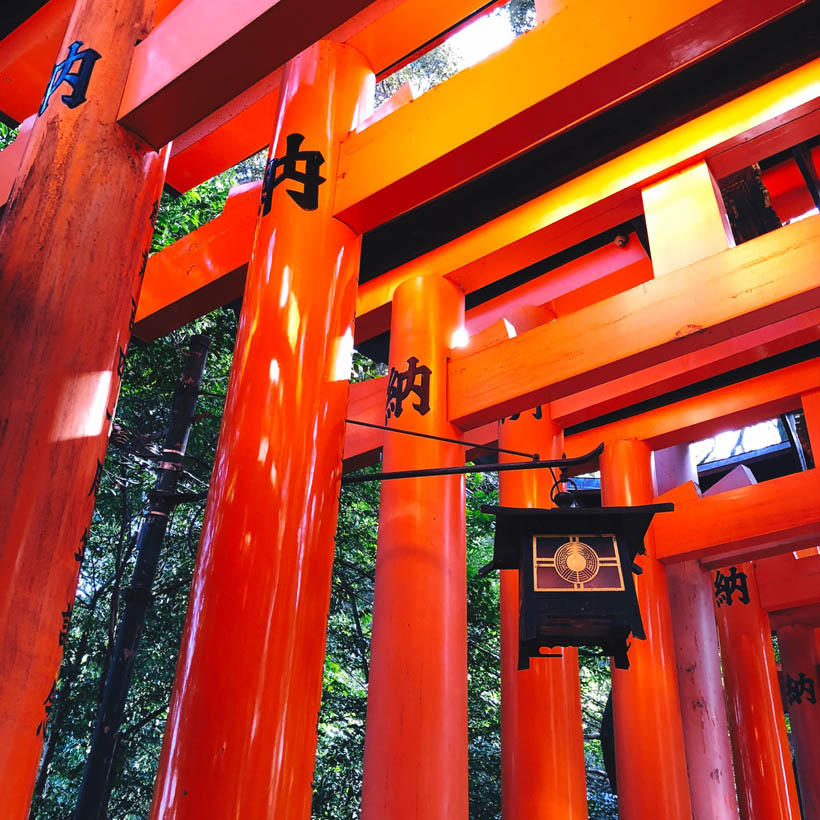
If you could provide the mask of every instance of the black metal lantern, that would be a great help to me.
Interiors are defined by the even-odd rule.
[[[599,646],[613,658],[616,668],[628,669],[627,642],[630,633],[636,638],[645,639],[632,573],[641,571],[634,563],[636,556],[645,553],[644,537],[654,513],[673,510],[674,505],[667,503],[633,507],[569,508],[542,509],[486,506],[481,509],[496,516],[496,526],[493,562],[484,569],[518,569],[519,576],[519,669],[528,669],[530,657],[543,657],[540,648],[562,646]]]

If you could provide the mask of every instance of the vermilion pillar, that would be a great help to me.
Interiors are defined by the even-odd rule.
[[[820,820],[820,714],[820,671],[813,627],[807,625],[796,624],[777,629],[783,679],[785,683],[785,703],[790,719],[791,735],[795,751],[804,820]]]
[[[26,817],[72,608],[78,575],[130,333],[129,320],[136,305],[162,187],[165,158],[115,122],[135,42],[147,35],[153,17],[153,0],[77,0],[52,75],[42,77],[42,88],[50,87],[35,123],[0,226],[0,551],[0,771],[2,816],[10,820]]]
[[[584,751],[577,648],[571,647],[551,651],[563,657],[532,660],[528,670],[518,670],[518,625],[519,603],[518,571],[502,569],[500,582],[501,630],[501,680],[502,814],[504,820],[587,820],[587,806]],[[560,458],[563,450],[563,431],[550,418],[549,407],[545,406],[499,423],[499,446],[525,452],[537,452],[544,459]],[[550,507],[551,478],[547,470],[504,472],[499,474],[500,503],[505,506],[526,507]],[[501,461],[521,461],[518,457],[501,454]]]
[[[248,272],[233,366],[167,726],[151,818],[234,818],[305,820],[309,817],[341,464],[360,238],[331,215],[339,142],[355,124],[371,93],[372,71],[359,53],[343,44],[320,42],[308,48],[285,67],[267,183]]]
[[[799,820],[800,814],[779,692],[768,615],[761,609],[752,563],[746,563],[712,573],[719,599],[715,602],[721,649],[741,820]]]
[[[714,613],[712,589],[710,576],[695,559],[666,567],[674,637],[676,663],[693,820],[737,820],[738,812],[722,680],[718,639]],[[680,445],[654,452],[655,486],[659,496],[689,481],[697,482],[697,470],[691,458],[688,445]]]
[[[619,807],[619,816],[624,820],[644,820],[655,817],[667,820],[690,820],[691,814],[669,598],[664,566],[656,559],[651,527],[645,540],[647,555],[637,559],[644,572],[634,579],[647,640],[632,640],[629,650],[629,670],[612,670],[615,738]],[[605,506],[636,505],[653,503],[651,452],[645,443],[637,440],[607,442],[601,458],[602,501]]]
[[[383,482],[381,495],[363,778],[362,820],[468,820],[467,737],[466,560],[465,556],[464,476],[440,476]],[[448,422],[446,380],[447,358],[454,332],[463,325],[463,294],[456,286],[440,276],[419,276],[400,284],[393,297],[390,348],[390,383],[407,378],[403,400],[388,397],[388,426],[453,438],[461,434]],[[384,438],[383,470],[464,465],[465,451],[462,446],[389,433]]]

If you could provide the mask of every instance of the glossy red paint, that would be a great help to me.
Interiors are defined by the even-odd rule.
[[[285,154],[287,136],[295,131],[306,136],[302,150],[319,150],[325,159],[316,210],[303,210],[286,192],[300,189],[295,180],[274,188],[270,213],[260,215],[247,280],[232,372],[151,815],[156,820],[246,817],[256,820],[305,820],[309,815],[340,477],[360,238],[330,215],[338,140],[366,113],[374,76],[364,58],[351,47],[319,41],[288,64],[271,147],[276,157]]]
[[[573,647],[557,648],[553,653],[562,657],[533,660],[527,670],[518,670],[518,634],[519,592],[518,573],[514,570],[502,570],[500,584],[502,728],[502,813],[505,820],[524,820],[557,817],[567,820],[587,820],[585,765],[577,649]],[[499,447],[538,453],[543,458],[560,458],[563,451],[563,431],[550,419],[548,407],[542,407],[541,417],[537,419],[534,411],[526,411],[516,420],[507,419],[498,428]],[[500,503],[505,506],[524,507],[549,507],[550,477],[546,470],[500,472],[499,477]],[[519,461],[518,457],[501,454],[500,461]]]
[[[709,574],[695,559],[667,566],[666,572],[673,629],[678,686],[693,820],[737,820],[738,810],[721,673],[719,646],[713,608],[713,591]],[[674,501],[677,494],[689,496],[698,477],[688,443],[653,452],[653,464],[658,501]]]
[[[744,604],[736,592],[731,604],[715,605],[723,662],[723,669],[741,820],[799,820],[800,814],[784,718],[781,706],[769,619],[760,605],[753,563],[741,563],[734,568],[745,575],[749,602]],[[729,575],[729,570],[723,567],[722,574]]]
[[[645,820],[650,817],[662,817],[666,820],[691,820],[692,812],[689,793],[670,606],[665,569],[657,559],[652,528],[645,538],[647,555],[637,560],[644,572],[634,580],[647,640],[633,640],[629,647],[629,670],[612,669],[615,738],[620,817],[624,820]],[[654,496],[650,450],[645,443],[635,440],[621,440],[606,443],[601,459],[602,502],[604,506],[652,504]]]
[[[383,482],[381,492],[363,777],[361,820],[468,820],[465,502],[464,476],[441,476]],[[457,439],[459,432],[447,420],[446,363],[455,331],[464,325],[463,293],[453,284],[436,276],[419,276],[403,284],[394,295],[389,366],[406,372],[411,356],[430,369],[429,412],[422,414],[413,407],[415,393],[406,398],[401,415],[391,415],[388,425]],[[383,470],[463,465],[465,453],[460,445],[385,433]]]
[[[791,737],[794,745],[803,816],[805,820],[818,820],[820,816],[820,749],[817,742],[820,734],[820,669],[813,627],[802,624],[779,627],[777,632],[782,674],[786,683],[786,707],[790,719]],[[810,678],[813,685],[813,693],[801,686],[801,681],[806,677]],[[788,681],[789,677],[793,681],[795,691],[790,699]]]

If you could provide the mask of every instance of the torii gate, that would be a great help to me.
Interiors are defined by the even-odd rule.
[[[348,387],[346,365],[353,345],[390,331],[390,366],[401,373],[413,357],[430,371],[429,412],[392,415],[390,426],[525,449],[537,437],[542,453],[561,451],[564,429],[583,422],[591,429],[565,436],[569,452],[584,452],[584,441],[606,442],[601,466],[604,503],[627,504],[673,496],[678,509],[655,524],[639,592],[649,640],[632,648],[632,669],[613,675],[621,817],[737,817],[709,571],[741,567],[750,601],[717,608],[741,818],[798,818],[766,612],[780,633],[784,673],[811,675],[817,614],[816,556],[790,553],[820,544],[820,484],[814,470],[698,497],[682,446],[712,432],[803,407],[815,453],[820,449],[820,399],[815,342],[820,337],[819,216],[790,225],[734,247],[715,180],[820,133],[820,59],[816,3],[799,0],[634,0],[626,10],[603,0],[537,1],[539,25],[500,52],[415,100],[395,99],[373,115],[368,108],[373,79],[412,59],[488,6],[478,0],[337,0],[304,6],[295,0],[161,0],[93,0],[32,0],[0,43],[0,111],[25,126],[0,159],[1,350],[16,352],[3,360],[0,578],[0,764],[7,817],[25,817],[60,657],[58,634],[76,587],[78,551],[88,520],[129,331],[151,339],[245,292],[235,361],[151,817],[308,817],[342,449],[348,469],[382,458],[385,468],[461,464],[464,448],[442,443],[405,444],[376,430],[344,427],[344,418],[384,421],[386,379]],[[463,480],[444,476],[383,488],[364,780],[363,818],[467,818]],[[515,614],[502,589],[504,818],[586,815],[574,653],[513,673]],[[162,181],[184,191],[264,146],[273,130],[271,157],[321,161],[315,195],[279,184],[277,161],[265,181],[234,192],[220,217],[152,258],[147,254]],[[791,703],[805,807],[819,805],[811,738],[819,723],[811,704]],[[765,173],[783,220],[811,209],[811,193],[790,160]],[[543,504],[540,482],[503,478],[505,503]],[[737,368],[792,350],[794,363],[744,380]],[[729,385],[677,401],[673,391],[724,373]],[[519,273],[580,245],[570,262]],[[666,397],[655,410],[635,412],[636,402]],[[651,259],[634,231],[643,215]],[[623,232],[618,248],[599,241],[608,232]],[[462,326],[471,334],[466,348],[452,346]]]

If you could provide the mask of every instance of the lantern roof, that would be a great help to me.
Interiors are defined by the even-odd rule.
[[[637,506],[614,506],[591,508],[526,508],[486,505],[482,506],[482,512],[496,515],[496,533],[493,569],[519,569],[519,538],[537,531],[544,534],[561,534],[593,531],[601,533],[611,533],[623,539],[630,549],[630,557],[644,553],[643,539],[654,515],[661,512],[669,512],[675,509],[672,502]]]

